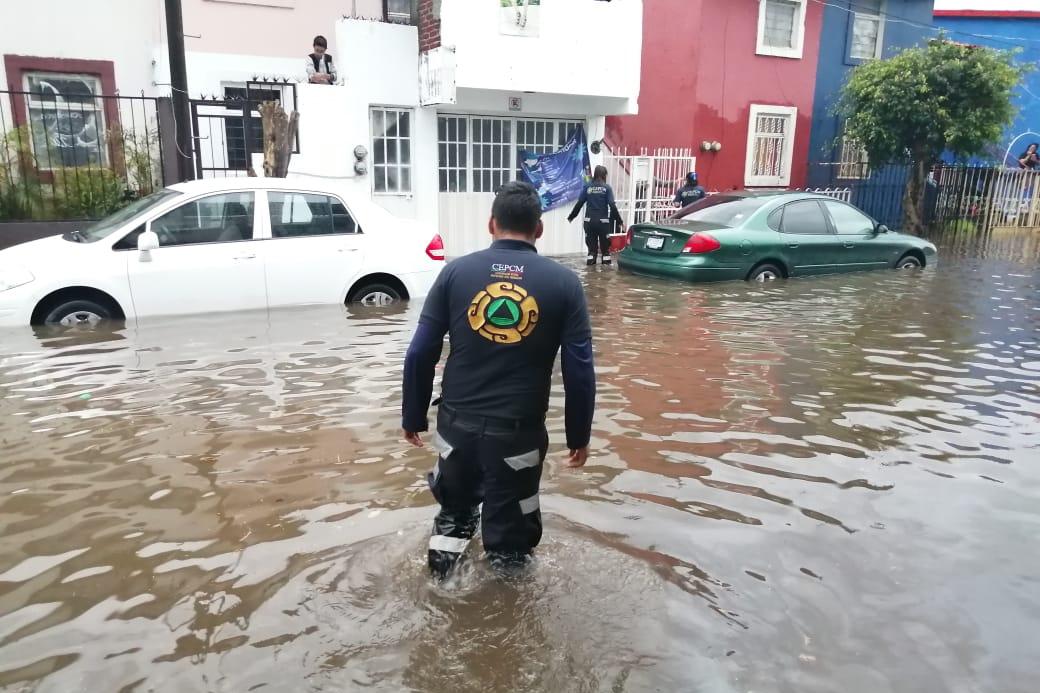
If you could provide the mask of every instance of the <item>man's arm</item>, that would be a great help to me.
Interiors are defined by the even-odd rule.
[[[565,394],[565,424],[567,444],[570,453],[569,466],[582,467],[587,458],[595,404],[596,384],[590,322],[583,288],[575,278],[567,329],[562,340],[562,366]]]
[[[402,407],[402,427],[409,441],[420,446],[421,442],[417,434],[429,430],[427,415],[432,397],[435,368],[441,357],[446,326],[423,320],[419,325],[407,351],[404,365]]]
[[[406,354],[403,377],[402,410],[402,427],[405,439],[419,448],[422,444],[419,434],[429,429],[427,415],[432,395],[435,368],[440,359],[443,346],[443,338],[450,326],[447,282],[451,271],[450,266],[442,271],[432,286],[424,304],[417,329]]]
[[[565,394],[565,423],[568,450],[575,451],[585,449],[589,446],[595,404],[596,384],[592,343],[591,338],[580,341],[565,342],[562,347],[562,366]]]
[[[568,217],[568,222],[573,222],[574,218],[576,218],[587,201],[587,188],[584,187],[574,207]]]
[[[624,222],[616,205],[612,188],[608,186],[607,198],[610,217],[612,222],[617,224],[618,230],[623,233],[625,231],[624,226]]]

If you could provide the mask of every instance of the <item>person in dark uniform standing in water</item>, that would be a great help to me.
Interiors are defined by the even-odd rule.
[[[584,229],[588,252],[587,265],[595,265],[597,254],[601,254],[603,264],[611,264],[609,233],[614,222],[623,230],[624,223],[616,206],[612,188],[607,182],[607,168],[601,165],[595,168],[593,179],[584,189],[568,218],[569,223],[575,219],[585,205]]]
[[[675,195],[674,202],[681,207],[685,207],[698,201],[704,198],[706,194],[704,188],[698,184],[698,175],[694,172],[690,172],[687,176],[686,182],[682,187],[678,189]]]
[[[440,507],[429,544],[429,567],[434,576],[445,577],[457,563],[480,522],[484,549],[493,568],[507,574],[524,565],[543,535],[538,490],[549,441],[545,425],[553,368],[557,353],[562,350],[568,466],[581,468],[587,461],[595,396],[595,379],[590,322],[583,288],[575,272],[539,255],[534,244],[543,233],[540,198],[528,183],[506,183],[494,200],[489,228],[494,240],[490,248],[455,260],[440,273],[427,298],[405,360],[402,411],[403,436],[408,443],[423,448],[435,368],[440,359],[445,332],[449,334],[450,350],[443,378],[434,445],[440,456],[427,480]]]

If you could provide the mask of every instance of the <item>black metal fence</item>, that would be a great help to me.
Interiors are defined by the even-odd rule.
[[[164,137],[171,128],[172,111],[165,100],[145,96],[103,95],[82,91],[52,89],[48,91],[0,91],[0,221],[91,219],[102,217],[173,180],[167,180]]]
[[[289,112],[296,109],[296,84],[288,80],[258,79],[246,83],[245,87],[225,87],[222,94],[191,100],[191,124],[194,146],[192,151],[196,178],[230,177],[247,176],[252,166],[253,154],[263,153],[263,136],[259,108],[261,102],[278,101]],[[299,153],[299,139],[297,135],[293,153]]]
[[[931,170],[925,185],[924,223],[933,230],[949,229],[983,231],[1004,227],[1040,228],[1040,171],[1021,170],[998,166],[976,166],[941,164]],[[910,165],[891,165],[872,170],[855,171],[845,164],[816,164],[815,180],[830,181],[828,187],[850,190],[849,200],[879,221],[894,229],[901,228],[903,223],[903,197],[911,169]],[[849,173],[859,173],[859,177],[849,177]]]
[[[904,165],[891,165],[869,170],[866,166],[852,166],[836,163],[820,163],[812,165],[818,168],[809,179],[827,182],[819,187],[846,188],[850,190],[849,201],[863,210],[878,221],[894,229],[902,227],[903,205],[903,196],[909,173],[909,167]]]

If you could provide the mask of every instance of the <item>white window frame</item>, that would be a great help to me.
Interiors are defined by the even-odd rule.
[[[513,118],[497,116],[475,116],[470,119],[470,138],[469,142],[470,152],[468,159],[470,170],[470,190],[475,192],[492,193],[499,187],[495,183],[496,179],[501,181],[500,185],[515,179],[516,122]],[[484,174],[488,175],[489,189],[483,189]],[[495,128],[498,124],[499,138],[495,139]],[[482,148],[480,157],[476,153],[478,147]],[[484,157],[484,146],[489,157]],[[486,140],[484,130],[489,130]],[[498,155],[498,164],[493,163]]]
[[[474,147],[486,144],[475,141],[473,125],[475,121],[487,119],[506,121],[510,123],[511,132],[510,155],[515,158],[521,146],[529,146],[538,151],[556,151],[565,145],[568,130],[579,125],[587,128],[587,122],[581,118],[553,117],[512,117],[500,115],[474,114],[469,115],[449,112],[438,112],[438,129],[441,118],[461,119],[468,139],[464,144],[466,151],[466,165],[457,169],[466,174],[466,188],[456,191],[440,190],[440,173],[456,169],[445,165],[440,159],[439,153],[440,145],[459,146],[458,142],[449,142],[438,137],[438,190],[442,193],[450,194],[475,192],[477,176],[487,170],[485,166],[475,167]],[[531,142],[520,141],[520,123],[547,123],[552,126],[546,133],[545,141]],[[509,175],[505,180],[517,180],[521,176],[517,160],[501,166],[502,173],[509,169]]]
[[[878,14],[856,10],[852,12],[851,19],[849,26],[848,48],[849,52],[849,60],[856,63],[881,58],[883,52],[886,9],[887,0],[880,0]],[[857,56],[853,54],[854,46],[855,30],[856,20],[861,17],[877,21],[878,25],[878,31],[874,53],[872,56]]]
[[[745,186],[778,187],[786,187],[790,185],[795,140],[796,134],[798,109],[794,107],[759,104],[751,104],[749,116],[745,171]],[[790,126],[789,131],[784,134],[781,162],[782,166],[781,175],[775,176],[754,175],[755,151],[754,147],[757,134],[756,130],[758,117],[763,115],[772,116],[780,116],[788,118]]]
[[[414,166],[415,114],[414,109],[396,106],[380,106],[374,105],[369,108],[369,121],[371,152],[370,174],[372,194],[380,196],[412,197],[415,185],[414,174]],[[407,113],[409,121],[409,136],[403,137],[398,133],[394,138],[381,137],[377,139],[392,140],[397,141],[397,160],[392,163],[384,156],[384,164],[375,164],[375,155],[377,135],[372,128],[372,115],[377,111],[382,113],[384,118],[389,112],[398,115]],[[398,184],[396,190],[378,190],[376,184],[377,177],[376,168],[396,168],[398,173]],[[409,155],[407,161],[402,161],[401,154],[401,142],[408,142]],[[406,169],[408,173],[408,186],[403,186],[403,173]]]
[[[803,57],[805,34],[805,25],[808,0],[788,0],[798,4],[798,10],[794,25],[794,46],[790,48],[770,46],[765,43],[766,15],[767,4],[773,0],[759,0],[759,10],[756,53],[760,55],[798,59]]]
[[[846,131],[843,131],[840,144],[837,179],[862,180],[870,177],[869,159],[865,150],[859,142],[848,135]]]

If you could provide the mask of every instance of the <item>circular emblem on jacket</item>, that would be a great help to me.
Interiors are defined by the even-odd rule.
[[[537,325],[539,317],[539,308],[536,300],[521,286],[507,281],[490,284],[473,298],[468,311],[468,318],[471,329],[490,341],[501,344],[513,344],[518,343],[531,334]]]

